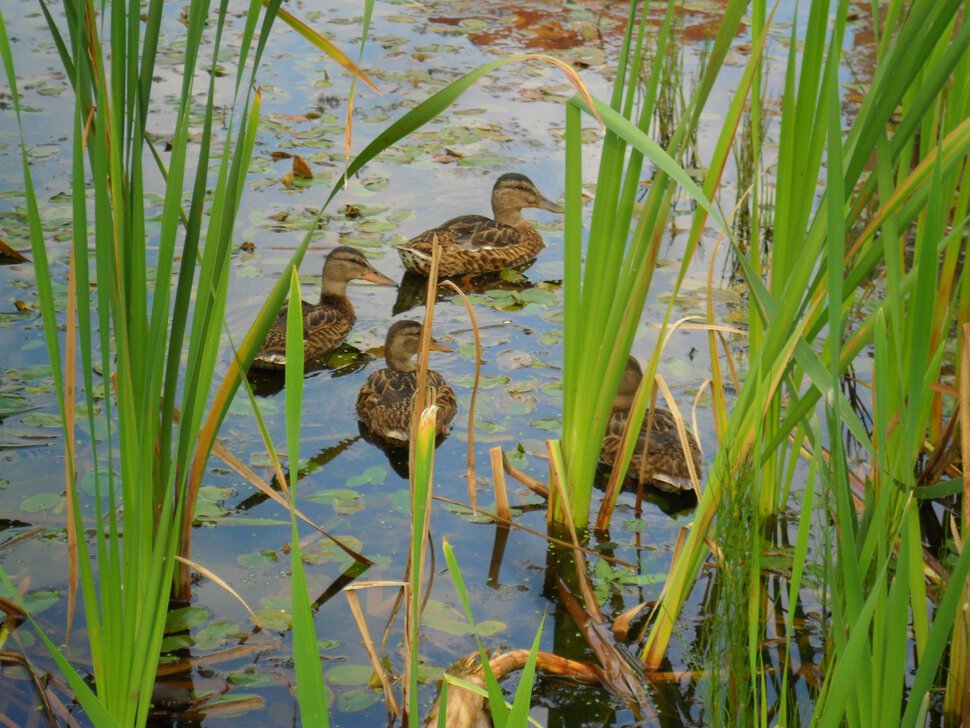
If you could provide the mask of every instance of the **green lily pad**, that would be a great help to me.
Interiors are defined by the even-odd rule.
[[[537,429],[553,432],[557,432],[561,430],[562,425],[560,420],[555,418],[542,418],[531,421],[529,425]]]
[[[210,618],[211,614],[208,609],[200,606],[189,606],[170,611],[166,618],[165,633],[171,633],[180,632],[203,624]]]
[[[233,684],[248,687],[263,687],[275,684],[275,681],[270,677],[261,673],[239,672],[231,672],[228,677],[229,682]]]
[[[269,549],[263,549],[257,551],[239,555],[236,559],[237,563],[241,566],[251,568],[258,568],[278,561],[278,554],[275,550]]]
[[[381,691],[367,688],[369,689],[354,689],[341,693],[337,699],[337,706],[339,711],[343,713],[348,713],[360,711],[370,707],[378,702],[382,699],[383,695]]]
[[[52,413],[36,412],[32,412],[24,415],[21,419],[23,424],[34,427],[55,428],[61,428],[62,424],[60,416]]]
[[[195,643],[189,634],[177,634],[169,636],[163,638],[160,649],[162,653],[166,653],[173,652],[191,647]]]
[[[326,676],[326,680],[329,684],[350,686],[357,685],[368,685],[374,672],[372,666],[368,664],[344,664],[335,667],[327,671]]]
[[[37,513],[43,511],[50,510],[57,506],[61,501],[62,496],[58,493],[48,492],[31,495],[23,499],[20,504],[20,510],[25,513]]]
[[[195,646],[197,650],[212,650],[220,648],[227,644],[231,636],[239,633],[239,628],[234,624],[225,620],[215,620],[204,627],[195,634]]]
[[[37,614],[45,610],[54,604],[59,600],[60,596],[59,592],[52,590],[41,590],[28,593],[23,599],[23,605],[28,612],[32,614]]]
[[[292,615],[287,611],[276,609],[259,609],[254,612],[265,628],[277,631],[288,631],[292,625]]]
[[[348,488],[352,488],[367,484],[378,485],[384,482],[387,476],[387,469],[379,465],[375,465],[367,468],[363,473],[351,477],[347,479],[346,484]]]

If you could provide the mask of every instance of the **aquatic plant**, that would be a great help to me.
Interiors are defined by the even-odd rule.
[[[99,9],[89,2],[67,3],[62,23],[40,4],[74,92],[72,142],[73,242],[71,247],[66,332],[59,332],[38,202],[21,133],[25,193],[39,299],[65,440],[69,546],[73,554],[68,614],[70,618],[80,580],[97,700],[55,650],[55,655],[89,714],[100,725],[143,725],[147,718],[176,560],[187,541],[195,492],[188,481],[193,457],[204,464],[212,442],[196,444],[203,416],[223,417],[227,402],[209,403],[221,341],[234,225],[258,127],[260,96],[253,82],[280,3],[248,5],[238,51],[231,109],[226,120],[217,120],[214,97],[228,9],[224,2],[212,13],[208,0],[195,0],[186,7],[181,86],[168,150],[161,152],[149,138],[154,69],[159,52],[164,2],[155,0],[144,7],[138,3],[113,3]],[[77,486],[84,472],[93,472],[97,511],[94,545],[85,540]],[[89,432],[106,427],[105,444],[92,437],[88,451],[78,451],[76,433],[78,385]],[[18,120],[20,109],[9,41],[0,20],[0,47]],[[160,223],[148,220],[146,195],[160,183],[163,189]],[[198,75],[203,76],[206,102],[198,116],[194,98]],[[95,371],[104,378],[104,397],[97,396]],[[210,57],[199,55],[209,42]]]

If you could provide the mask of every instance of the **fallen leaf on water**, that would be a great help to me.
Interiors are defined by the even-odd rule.
[[[15,300],[14,305],[17,310],[22,313],[31,311],[32,309],[27,303],[23,301],[18,299],[19,300]]]
[[[29,260],[18,252],[9,246],[4,240],[0,239],[0,263],[4,263],[8,262],[12,263],[29,262]]]
[[[303,179],[313,179],[313,174],[307,162],[303,158],[296,154],[293,158],[293,176]]]
[[[292,158],[290,157],[294,156],[287,152],[283,151],[273,151],[270,155],[272,159],[276,160],[287,159]]]

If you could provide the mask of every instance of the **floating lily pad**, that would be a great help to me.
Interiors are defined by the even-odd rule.
[[[39,590],[37,591],[28,593],[23,599],[23,605],[28,612],[32,614],[37,614],[45,610],[54,604],[59,600],[60,596],[59,592],[54,590]]]
[[[177,634],[175,635],[167,636],[163,638],[160,649],[162,653],[167,653],[189,648],[195,643],[189,634]]]
[[[327,671],[326,676],[326,680],[329,684],[350,686],[357,685],[365,685],[369,683],[374,673],[373,668],[368,664],[342,664]]]
[[[165,633],[171,633],[180,632],[184,630],[193,628],[205,623],[210,618],[211,614],[208,609],[200,606],[189,606],[170,611],[166,618]]]
[[[347,487],[352,488],[367,484],[374,485],[378,485],[384,482],[387,476],[387,469],[379,465],[369,467],[361,474],[348,478],[346,482]]]
[[[268,629],[284,632],[289,630],[292,625],[292,615],[287,611],[276,609],[259,609],[254,611],[260,622]]]
[[[195,648],[198,650],[214,650],[225,646],[229,641],[230,636],[240,633],[239,628],[231,622],[224,620],[215,620],[207,625],[196,633],[194,637],[195,641]]]
[[[45,492],[29,496],[23,499],[20,504],[20,510],[25,513],[36,513],[52,509],[60,503],[62,498],[61,494],[52,492]]]
[[[269,676],[256,672],[247,672],[231,672],[228,677],[229,682],[233,684],[248,687],[264,687],[274,685],[276,681]]]
[[[340,694],[337,699],[337,707],[340,712],[349,713],[360,711],[370,707],[383,699],[383,694],[380,690],[372,689],[352,689]]]
[[[560,432],[562,425],[560,420],[556,418],[541,418],[532,421],[528,424],[534,428],[552,432]]]
[[[236,562],[241,566],[249,568],[259,568],[277,562],[279,557],[277,551],[270,549],[262,549],[260,550],[240,555],[236,557]]]

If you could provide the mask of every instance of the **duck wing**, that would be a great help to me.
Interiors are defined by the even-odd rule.
[[[318,304],[311,304],[301,300],[303,316],[304,340],[304,358],[308,360],[329,353],[341,343],[350,331],[355,320],[355,314],[348,300],[335,297],[326,297]],[[288,315],[288,303],[281,310],[269,331],[253,363],[253,367],[265,369],[282,369],[285,365],[287,317]]]

